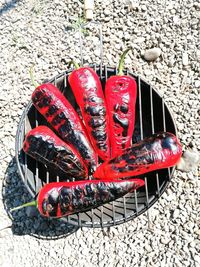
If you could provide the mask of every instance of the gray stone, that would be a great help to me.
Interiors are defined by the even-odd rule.
[[[157,47],[150,49],[145,51],[144,55],[144,59],[148,61],[155,61],[161,54],[161,49],[159,48],[155,48]]]

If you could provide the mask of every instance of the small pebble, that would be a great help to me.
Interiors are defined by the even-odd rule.
[[[182,62],[184,66],[187,66],[189,64],[188,53],[186,52],[184,52],[182,56]]]
[[[151,48],[153,49],[146,50],[144,54],[144,59],[148,61],[155,61],[161,54],[161,49],[159,48]]]

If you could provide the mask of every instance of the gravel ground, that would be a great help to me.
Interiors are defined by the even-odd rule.
[[[78,229],[65,223],[45,220],[40,218],[34,210],[23,210],[17,213],[12,222],[5,209],[5,205],[10,203],[14,206],[30,198],[17,173],[16,165],[14,157],[14,142],[18,123],[23,110],[29,100],[33,90],[29,76],[29,69],[34,63],[36,80],[40,82],[61,72],[66,68],[65,62],[73,56],[78,58],[77,36],[73,36],[67,19],[71,16],[81,15],[83,7],[82,1],[53,1],[43,0],[4,1],[0,0],[0,58],[1,62],[0,81],[1,86],[0,103],[1,114],[0,121],[0,157],[1,161],[0,172],[0,187],[3,193],[0,197],[0,267],[39,266],[101,266],[139,266],[196,267],[200,266],[200,203],[200,191],[199,168],[189,172],[176,171],[171,184],[160,200],[149,210],[150,222],[149,227],[146,213],[136,219],[119,226],[108,229]],[[152,84],[163,96],[165,100],[172,110],[177,123],[178,131],[184,150],[191,146],[198,154],[200,150],[200,122],[199,118],[200,86],[199,72],[200,68],[199,30],[200,5],[198,1],[188,0],[174,1],[152,0],[143,0],[137,1],[96,1],[96,18],[103,24],[104,44],[104,63],[111,65],[116,65],[120,51],[131,45],[134,51],[127,57],[126,66],[139,74]],[[86,62],[98,61],[97,39],[93,37],[92,41],[94,48],[94,52],[88,39],[88,47],[84,49]],[[148,62],[143,59],[146,50],[154,47],[161,48],[161,56],[154,62]],[[36,238],[41,235],[43,239]],[[54,240],[56,236],[60,238]]]

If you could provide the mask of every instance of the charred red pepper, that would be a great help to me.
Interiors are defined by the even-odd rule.
[[[79,212],[82,212],[97,207],[121,197],[128,193],[133,191],[138,188],[144,185],[144,181],[140,179],[131,179],[129,180],[102,180],[100,181],[96,180],[84,181],[66,182],[62,182],[46,184],[40,191],[36,200],[15,208],[10,211],[13,211],[24,207],[31,206],[36,206],[41,214],[42,215],[48,217],[55,217],[57,218]]]
[[[36,88],[32,95],[32,101],[37,110],[42,114],[57,132],[64,141],[72,145],[79,152],[87,166],[92,170],[94,170],[96,166],[97,162],[97,158],[95,153],[87,137],[87,134],[83,125],[75,110],[61,92],[53,84],[47,83],[41,85]]]
[[[166,168],[176,165],[182,154],[182,149],[180,144],[176,136],[171,133],[165,132],[160,132],[139,142],[135,144],[131,147],[125,150],[123,154],[112,159],[106,162],[99,166],[94,174],[94,178],[101,179],[112,178],[114,179],[135,176],[159,169]]]
[[[94,70],[88,67],[84,67],[80,68],[77,64],[73,62],[77,68],[69,75],[69,83],[78,104],[80,108],[85,125],[88,132],[89,137],[94,148],[97,153],[101,159],[106,160],[110,158],[109,128],[108,125],[108,116],[106,104],[102,88],[101,83],[98,76]]]
[[[119,64],[118,73],[116,76],[112,76],[107,80],[105,88],[105,94],[108,110],[110,127],[109,127],[111,139],[111,149],[112,157],[121,154],[127,148],[131,146],[132,137],[134,129],[135,121],[135,106],[137,95],[137,85],[135,79],[132,77],[123,75],[124,60],[126,55],[130,49],[127,49],[122,55]]]
[[[88,172],[87,168],[82,159],[80,155],[72,146],[67,144],[60,139],[52,130],[45,126],[39,126],[29,131],[23,144],[23,149],[25,153],[37,160],[49,166],[53,166],[53,167],[61,170],[71,176],[76,178],[83,179],[88,177]]]

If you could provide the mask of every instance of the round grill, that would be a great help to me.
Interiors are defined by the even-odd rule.
[[[139,176],[145,180],[145,186],[117,200],[103,206],[84,212],[68,216],[61,219],[71,223],[80,226],[97,227],[101,227],[117,225],[134,218],[146,211],[155,203],[166,189],[173,175],[174,167],[156,171]],[[169,109],[159,94],[147,83],[138,76],[127,71],[126,69],[125,74],[133,76],[136,80],[138,87],[138,93],[136,105],[136,119],[135,130],[133,136],[133,143],[153,134],[160,131],[166,131],[177,134],[174,121]],[[18,128],[16,139],[16,157],[18,169],[21,177],[26,186],[34,198],[42,186],[46,183],[57,181],[63,181],[66,177],[48,168],[44,165],[31,158],[22,151],[22,146],[26,133],[33,128],[39,125],[47,125],[51,128],[46,121],[37,111],[30,101],[21,118]],[[76,110],[78,110],[78,106],[71,91],[68,81],[68,77],[72,69],[57,76],[49,81],[60,89]],[[106,79],[113,75],[116,75],[117,69],[110,67],[98,65],[91,66],[97,73],[104,89]]]

